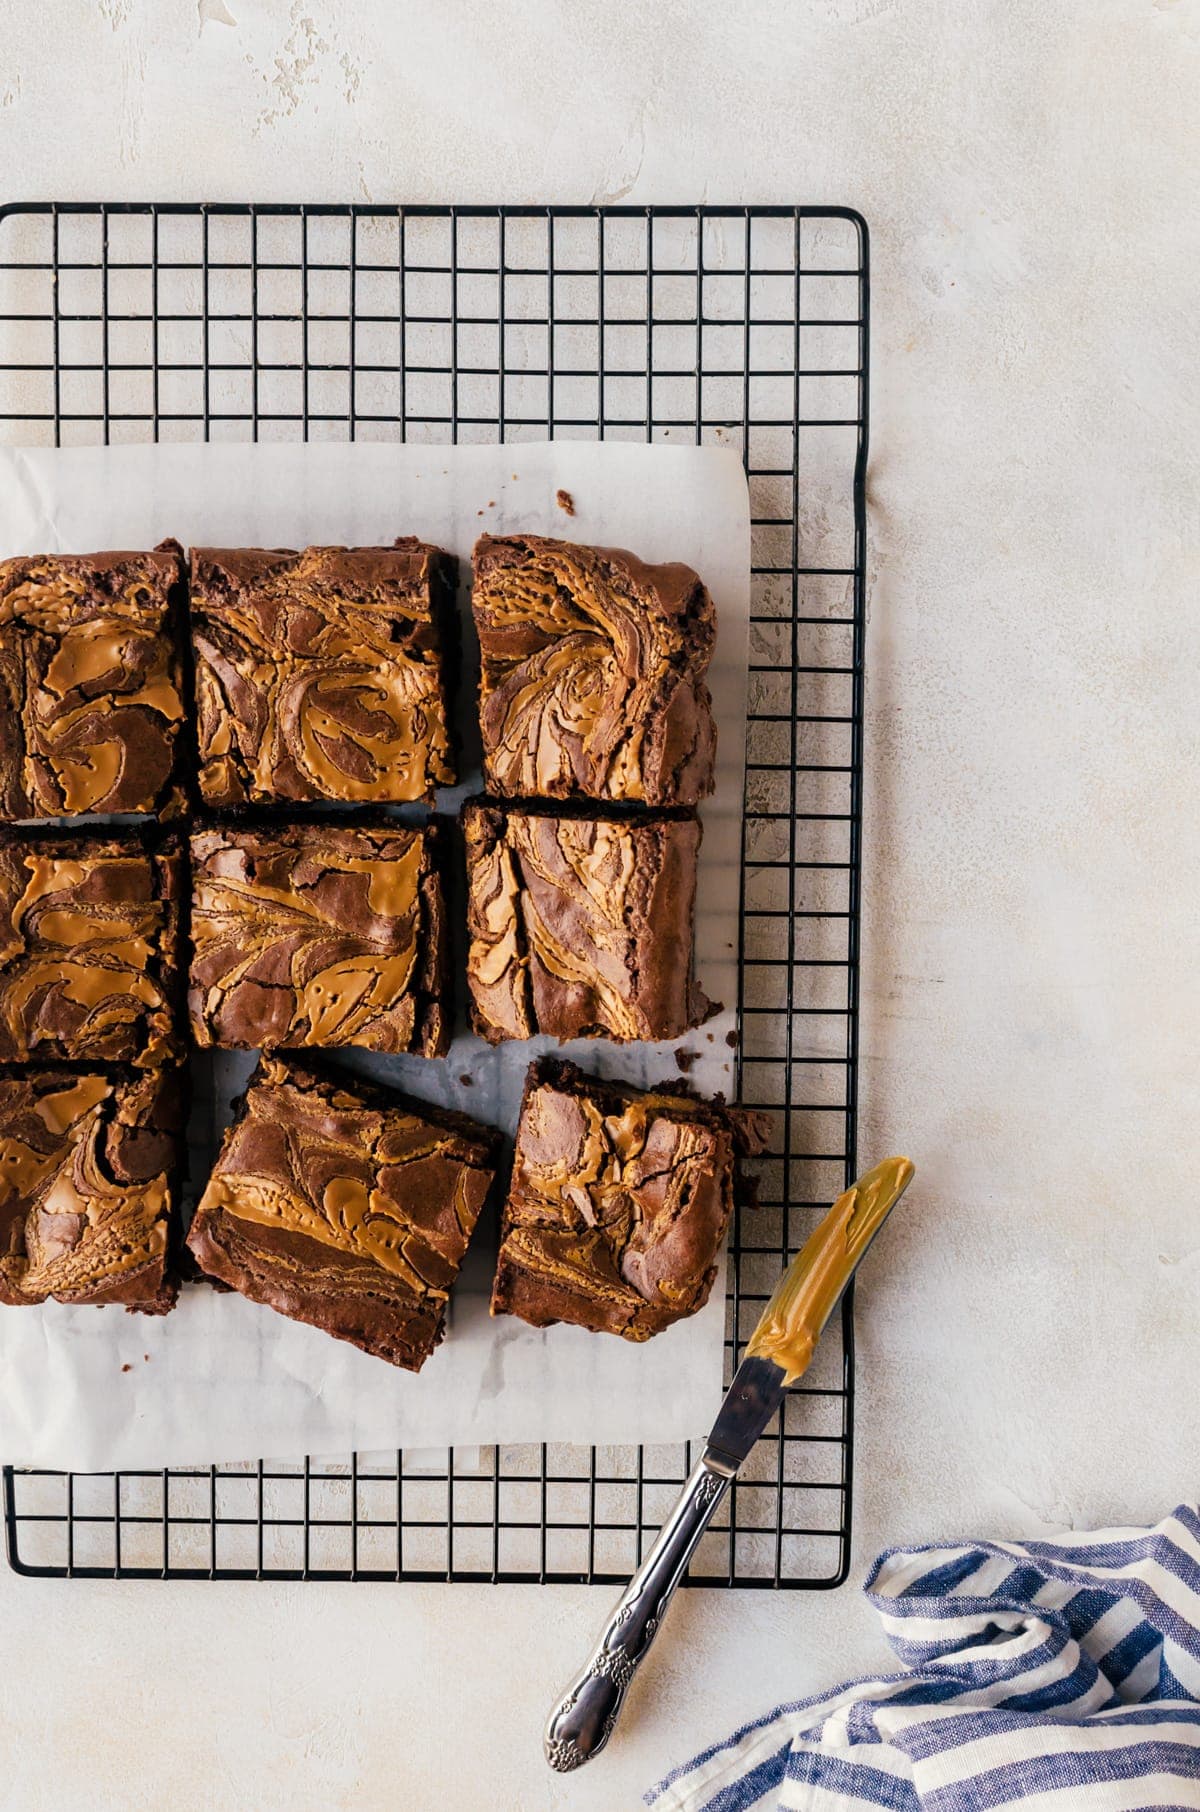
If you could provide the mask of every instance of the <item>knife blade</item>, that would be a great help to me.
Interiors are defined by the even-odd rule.
[[[873,1167],[834,1203],[827,1215],[787,1267],[755,1328],[702,1451],[675,1507],[607,1623],[592,1656],[555,1707],[545,1728],[544,1749],[551,1768],[566,1773],[589,1761],[609,1740],[631,1681],[652,1645],[672,1596],[701,1537],[738,1470],[781,1405],[785,1391],[808,1367],[822,1332],[860,1262],[915,1173],[910,1160],[898,1156]]]
[[[892,1158],[869,1171],[837,1200],[784,1272],[760,1318],[709,1435],[706,1449],[736,1470],[746,1458],[781,1403],[785,1389],[808,1369],[818,1340],[854,1272],[915,1172],[907,1158]]]

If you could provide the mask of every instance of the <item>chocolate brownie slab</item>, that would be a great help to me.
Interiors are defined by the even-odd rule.
[[[483,537],[475,547],[473,607],[481,652],[481,718],[487,791],[506,797],[582,798],[650,806],[692,806],[712,790],[715,732],[706,676],[715,637],[715,615],[711,599],[695,572],[681,564],[650,565],[625,550],[589,547],[533,536]]]
[[[174,1305],[177,1289],[171,1265],[182,1115],[182,1079],[178,1065],[145,1073],[57,1068],[27,1072],[0,1071],[0,1304],[27,1305],[51,1299],[70,1304],[119,1304],[148,1313],[163,1314]]]
[[[546,1033],[561,1039],[604,1035],[619,1042],[672,1039],[701,1022],[712,1009],[693,979],[693,925],[700,826],[692,816],[660,813],[620,814],[599,809],[519,807],[472,800],[462,808],[468,879],[468,977],[475,1030],[491,1043]]]
[[[183,716],[177,631],[183,592],[183,549],[170,540],[152,551],[23,557],[0,561],[0,815],[11,821],[91,814],[152,814],[175,808],[181,796],[177,781],[177,748]]]
[[[229,1130],[190,1230],[188,1245],[203,1270],[252,1300],[326,1331],[400,1367],[418,1371],[443,1334],[446,1303],[494,1175],[499,1135],[462,1116],[436,1110],[359,1079],[314,1066],[264,1056]]]
[[[641,1342],[698,1310],[708,1299],[734,1201],[736,1154],[760,1148],[765,1133],[757,1117],[685,1094],[602,1081],[561,1060],[544,1057],[528,1070],[492,1300],[492,1314],[512,1313],[539,1327],[562,1321]]]
[[[192,870],[190,1015],[197,1044],[239,1048],[361,1046],[380,1051],[442,1055],[449,1043],[445,910],[437,854],[439,827],[410,828],[390,822],[370,827],[325,822],[252,827],[231,823],[197,832],[191,839]]]
[[[65,830],[0,832],[0,1061],[122,1062],[151,1068],[178,1051],[179,903],[182,881],[182,853],[176,838],[143,838],[138,832]]]
[[[457,564],[452,556],[410,537],[390,547],[309,547],[305,551],[197,548],[192,555],[191,595],[202,796],[210,806],[297,801],[392,802],[431,800],[436,787],[455,781],[447,705],[447,664],[457,643],[454,604]]]

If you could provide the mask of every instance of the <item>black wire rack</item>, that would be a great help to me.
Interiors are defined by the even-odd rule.
[[[739,1080],[742,1098],[770,1113],[775,1138],[757,1167],[759,1206],[738,1213],[731,1235],[725,1359],[730,1369],[784,1263],[855,1170],[857,1071],[869,278],[867,225],[850,209],[773,207],[531,208],[35,203],[0,208],[0,442],[56,446],[231,439],[487,442],[567,437],[724,444],[739,449],[749,477],[752,523],[751,683],[741,895]],[[536,1445],[88,1475],[4,1469],[7,1558],[17,1572],[55,1577],[624,1582],[693,1464],[691,1445],[656,1448]],[[832,1588],[848,1570],[853,1474],[853,1323],[849,1299],[810,1372],[756,1450],[694,1558],[688,1583],[714,1586]]]

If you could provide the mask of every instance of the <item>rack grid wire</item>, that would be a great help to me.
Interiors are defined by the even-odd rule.
[[[758,1206],[738,1211],[731,1233],[725,1363],[730,1371],[784,1263],[855,1171],[869,290],[867,225],[853,210],[815,207],[447,207],[37,203],[0,208],[0,442],[61,446],[155,440],[405,440],[435,443],[569,438],[704,443],[736,447],[749,474],[752,526],[751,681],[741,885],[739,1088],[773,1123],[770,1151],[757,1162]],[[8,1562],[21,1573],[61,1577],[624,1582],[656,1531],[694,1460],[691,1444],[660,1448],[525,1446],[95,1475],[4,1469]],[[853,1307],[849,1296],[811,1371],[755,1451],[693,1559],[690,1585],[832,1588],[848,1570],[853,1474]]]

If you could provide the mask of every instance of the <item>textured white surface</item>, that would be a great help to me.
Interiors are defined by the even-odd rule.
[[[1195,259],[1197,0],[777,0],[645,5],[301,0],[63,0],[51,9],[2,0],[0,168],[13,195],[403,200],[798,200],[859,205],[874,234],[874,358],[863,1153],[909,1148],[921,1175],[860,1296],[860,1441],[855,1572],[885,1542],[1149,1517],[1197,1488],[1200,1241],[1196,1202],[1200,1049],[1194,991],[1200,936],[1196,769],[1195,334],[1185,292]],[[829,1596],[686,1594],[605,1761],[561,1782],[542,1769],[540,1718],[605,1607],[602,1593],[518,1589],[39,1586],[0,1574],[0,1805],[25,1812],[432,1807],[623,1809],[659,1773],[744,1716],[880,1660],[878,1637],[852,1586]]]

